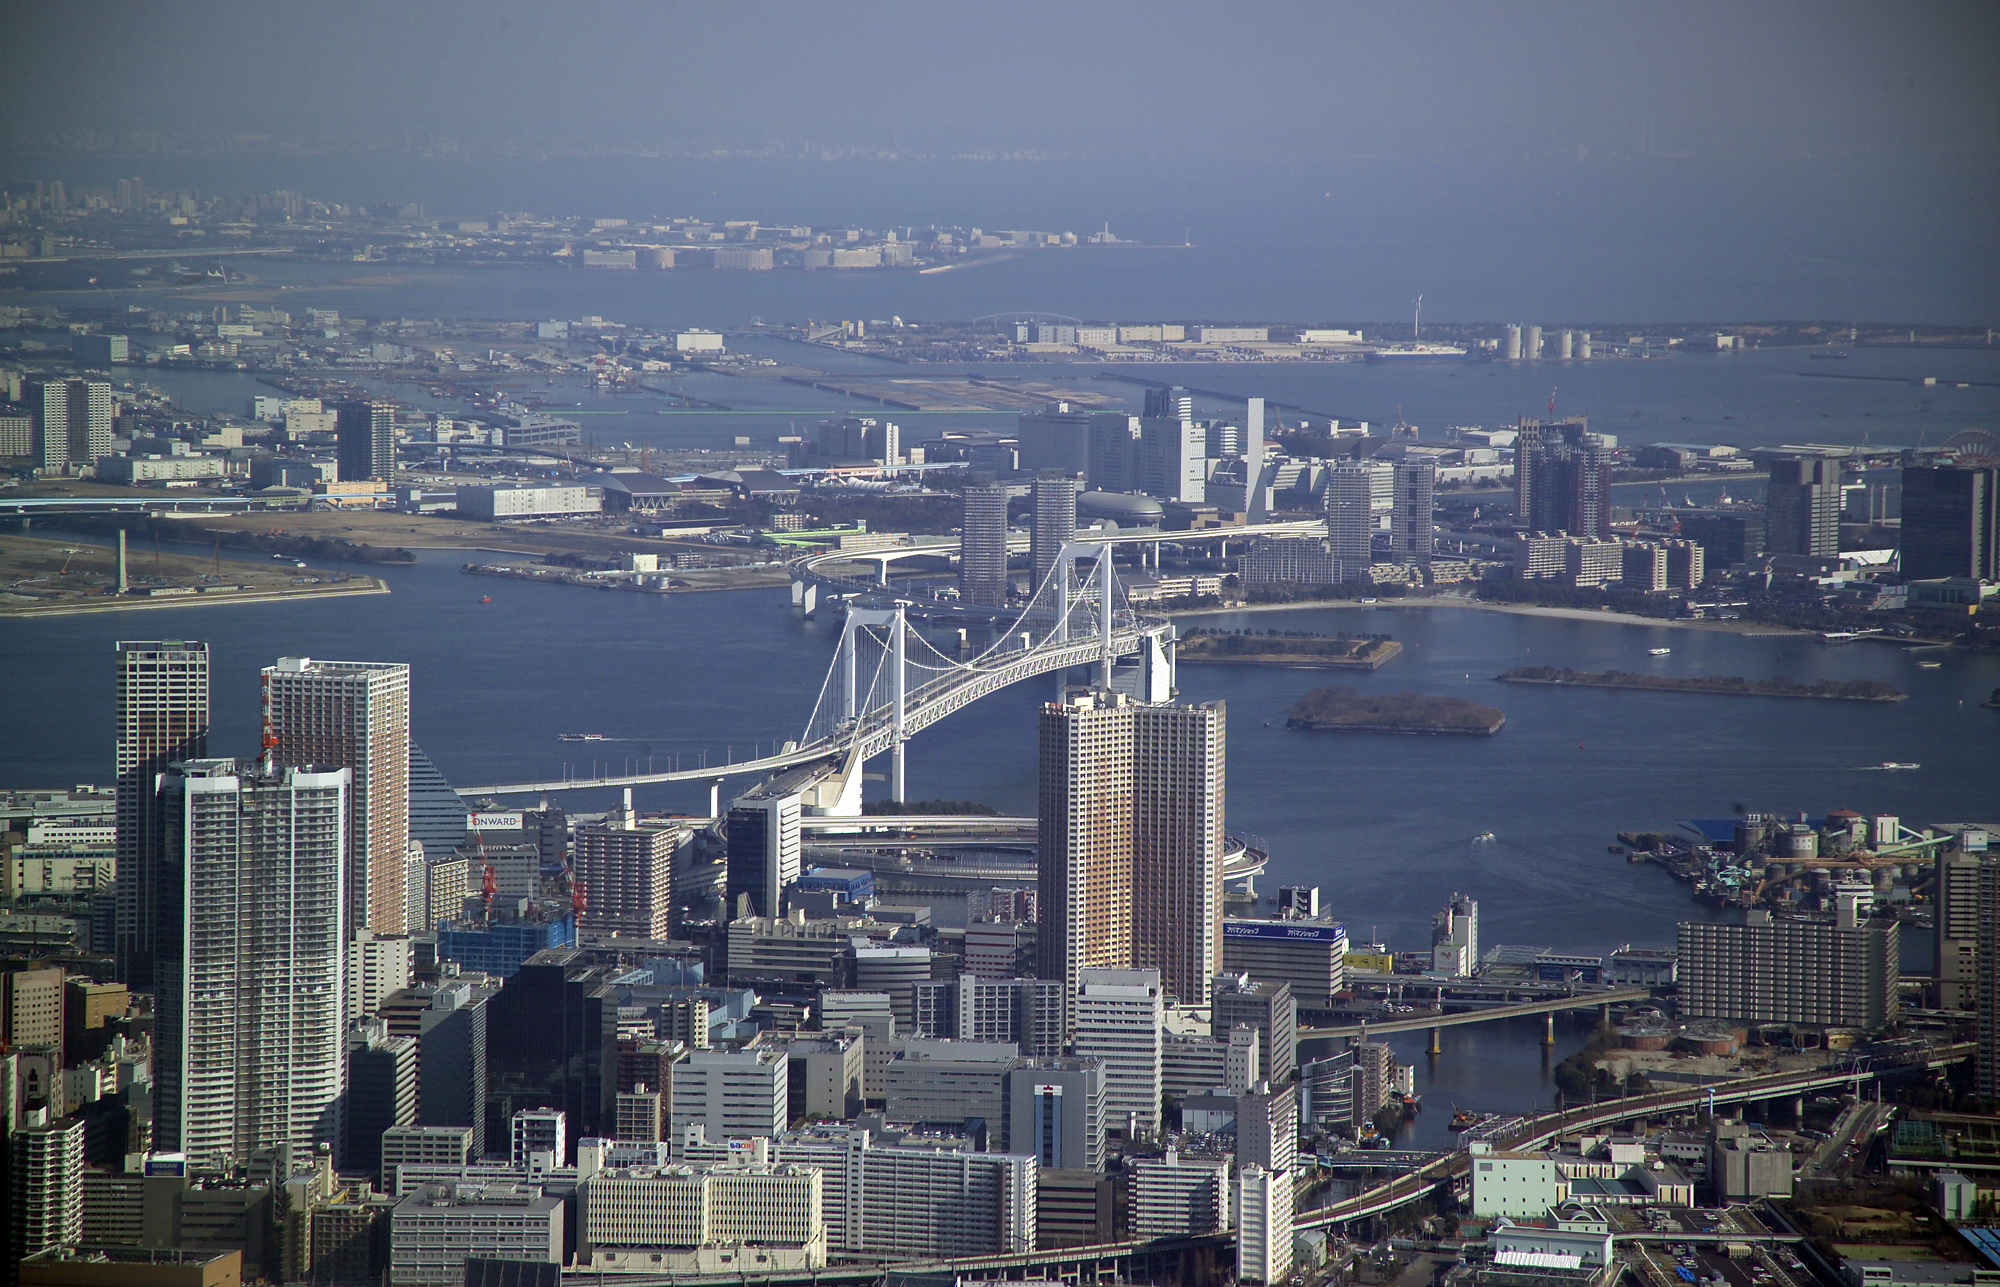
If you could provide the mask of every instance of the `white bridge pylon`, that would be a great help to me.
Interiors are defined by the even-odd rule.
[[[1173,692],[1171,624],[1134,613],[1119,589],[1110,545],[1067,543],[1032,598],[981,653],[954,658],[944,655],[907,622],[912,600],[898,599],[886,604],[850,603],[833,665],[798,746],[846,750],[844,773],[858,776],[862,763],[886,751],[892,756],[890,779],[893,798],[906,799],[905,743],[920,729],[986,694],[1030,676],[1093,664],[1099,685],[1110,687],[1115,660],[1135,652],[1144,653],[1140,697],[1165,701]],[[840,797],[858,801],[857,776]]]
[[[752,760],[664,772],[462,788],[463,794],[498,796],[687,781],[715,783],[729,777],[766,774],[809,764],[839,761],[842,779],[833,813],[859,813],[862,765],[885,752],[892,754],[891,788],[896,800],[906,798],[905,744],[916,732],[985,696],[1027,678],[1091,665],[1098,684],[1109,688],[1116,659],[1140,655],[1138,698],[1150,702],[1170,700],[1174,691],[1173,627],[1168,619],[1135,613],[1117,583],[1110,544],[1069,543],[1019,614],[996,629],[994,641],[978,653],[947,657],[907,621],[912,599],[849,603],[838,647],[802,735],[777,753]]]

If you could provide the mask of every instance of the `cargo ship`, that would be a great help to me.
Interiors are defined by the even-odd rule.
[[[1370,364],[1397,364],[1420,363],[1463,362],[1468,360],[1468,351],[1462,347],[1436,343],[1410,342],[1387,345],[1365,353],[1365,361]]]

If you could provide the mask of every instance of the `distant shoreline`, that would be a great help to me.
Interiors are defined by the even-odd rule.
[[[366,581],[366,585],[346,584],[234,593],[217,593],[143,597],[108,597],[80,602],[57,602],[46,604],[0,605],[0,619],[26,620],[35,618],[193,607],[270,603],[391,593],[389,586],[377,578],[358,578],[354,581]]]
[[[1544,667],[1515,668],[1494,677],[1498,682],[1559,687],[1577,687],[1728,696],[1792,698],[1879,703],[1892,703],[1905,700],[1908,695],[1887,685],[1864,681],[1810,685],[1784,678],[1749,680],[1736,676],[1673,677],[1610,671],[1592,673]]]
[[[1549,618],[1710,631],[1756,636],[1809,637],[1811,631],[1757,622],[1659,618],[1620,612],[1523,604],[1501,603],[1452,597],[1384,598],[1368,604],[1352,599],[1335,599],[1174,610],[1169,613],[1173,618],[1316,609],[1386,609],[1413,610],[1431,608],[1484,611]]]

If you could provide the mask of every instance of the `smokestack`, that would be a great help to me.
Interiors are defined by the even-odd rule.
[[[629,830],[635,828],[635,816],[633,810],[632,790],[629,786],[623,789],[622,828]]]
[[[128,593],[127,556],[127,532],[122,526],[118,531],[117,554],[117,592],[121,595]]]

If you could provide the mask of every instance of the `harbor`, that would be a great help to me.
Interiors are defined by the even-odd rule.
[[[1863,887],[1876,904],[1892,909],[1899,919],[1927,925],[1936,893],[1934,861],[1938,853],[1952,845],[1986,846],[1985,828],[1952,823],[1913,828],[1893,814],[1836,809],[1822,816],[1746,813],[1734,818],[1688,820],[1672,833],[1623,831],[1609,850],[1635,864],[1657,864],[1688,885],[1697,901],[1713,907],[1791,911],[1828,909],[1837,890]],[[1917,763],[1883,762],[1878,771],[1916,770]]]

